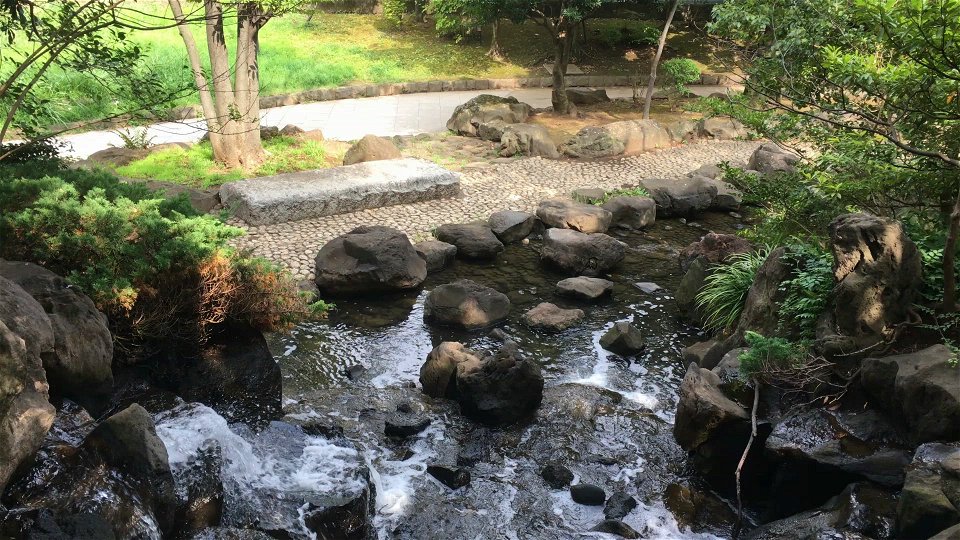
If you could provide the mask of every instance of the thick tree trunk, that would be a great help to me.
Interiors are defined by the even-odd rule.
[[[491,24],[491,38],[490,47],[486,55],[491,58],[498,60],[505,58],[499,40],[499,18],[494,18]]]
[[[561,114],[568,114],[570,110],[570,104],[566,92],[566,81],[565,76],[573,48],[574,36],[575,32],[567,25],[561,27],[555,40],[555,60],[552,77],[553,81],[552,96],[552,103],[554,112]]]
[[[658,67],[674,16],[680,0],[672,0],[672,2],[658,43],[658,47],[651,65],[651,70],[648,82],[643,111],[643,119],[649,119],[650,111],[657,75]]]
[[[958,235],[960,235],[960,191],[958,191],[950,217],[950,221],[946,240],[944,250],[942,267],[944,276],[944,296],[941,311],[946,312],[953,312],[957,311],[957,293],[955,271],[955,256],[957,248]]]
[[[239,129],[237,154],[243,166],[249,168],[259,165],[263,160],[263,150],[260,137],[259,108],[259,68],[258,63],[259,41],[259,30],[263,14],[258,4],[252,3],[240,4],[238,13],[237,56],[235,79],[235,95],[240,118],[237,119]]]

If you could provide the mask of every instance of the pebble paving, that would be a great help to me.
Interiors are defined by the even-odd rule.
[[[723,162],[745,162],[760,143],[745,141],[723,141],[698,143],[612,160],[582,162],[539,158],[500,159],[465,167],[462,172],[462,195],[457,198],[428,201],[272,225],[252,227],[236,220],[230,222],[247,229],[247,235],[235,240],[235,246],[284,265],[299,279],[313,279],[314,259],[321,246],[331,239],[361,225],[385,225],[404,231],[414,243],[432,237],[431,231],[443,223],[460,223],[485,219],[494,211],[505,210],[533,211],[542,199],[558,196],[568,196],[575,189],[585,187],[618,188],[626,186],[633,187],[643,178],[681,176],[703,165]]]

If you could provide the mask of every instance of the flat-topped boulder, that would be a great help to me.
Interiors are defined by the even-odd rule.
[[[234,215],[251,225],[266,225],[352,212],[361,210],[456,196],[460,191],[460,175],[425,160],[408,158],[366,162],[334,168],[297,172],[227,183],[220,188],[220,197],[225,208],[230,208]]]

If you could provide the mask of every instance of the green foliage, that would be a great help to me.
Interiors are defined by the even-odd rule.
[[[807,351],[809,344],[805,342],[794,342],[781,338],[763,336],[755,332],[749,331],[743,336],[749,349],[739,356],[741,377],[746,380],[767,378],[771,374],[801,368],[807,360]]]
[[[149,135],[147,128],[130,128],[117,130],[113,132],[121,139],[124,148],[133,149],[146,149],[152,146],[154,137]]]
[[[398,26],[402,21],[407,12],[407,5],[409,3],[405,0],[383,0],[383,15],[386,20]]]
[[[643,47],[657,45],[661,29],[655,25],[644,21],[634,21],[624,20],[616,25],[603,25],[596,29],[596,38],[602,46],[612,49],[631,47]]]
[[[688,92],[687,85],[700,81],[701,72],[697,64],[692,60],[685,58],[674,58],[664,61],[659,65],[658,70],[662,75],[660,86],[663,88],[669,88],[674,92],[678,94],[684,94]]]
[[[623,196],[630,197],[649,197],[650,195],[648,191],[641,186],[639,186],[632,188],[621,188],[609,191],[606,192],[603,197],[592,201],[592,205],[601,206],[607,202],[614,198]]]
[[[167,201],[141,184],[125,184],[107,173],[62,169],[51,163],[0,168],[0,257],[34,262],[64,276],[91,297],[108,316],[119,347],[128,353],[144,344],[178,340],[195,341],[203,338],[208,327],[228,318],[244,320],[264,329],[279,328],[309,313],[305,301],[288,273],[263,260],[246,257],[231,250],[226,242],[242,234],[242,230],[225,225],[214,217],[195,214],[184,197]]]
[[[717,332],[732,328],[740,317],[747,295],[759,268],[767,258],[769,251],[765,249],[759,251],[734,255],[724,264],[717,265],[707,277],[703,287],[696,297],[697,304],[705,314],[705,327]]]
[[[780,306],[779,318],[780,326],[806,338],[815,337],[817,319],[826,311],[829,296],[834,286],[833,263],[832,255],[814,246],[803,244],[798,244],[789,247],[785,255],[786,260],[792,268],[791,276],[780,285],[786,294]]]
[[[249,170],[226,169],[215,162],[210,142],[202,142],[187,148],[174,147],[155,152],[144,158],[118,168],[116,172],[125,177],[148,180],[157,180],[199,187],[214,186],[248,177],[265,176],[288,172],[325,168],[332,165],[322,142],[292,137],[280,137],[265,139],[263,145],[267,155],[263,163],[255,169]]]

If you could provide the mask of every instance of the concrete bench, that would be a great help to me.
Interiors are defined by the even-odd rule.
[[[460,193],[460,178],[457,174],[425,160],[408,158],[392,160],[374,161],[339,167],[291,173],[227,183],[220,188],[220,195],[223,205],[235,216],[252,225],[266,225],[352,212],[381,207],[456,196]]]

